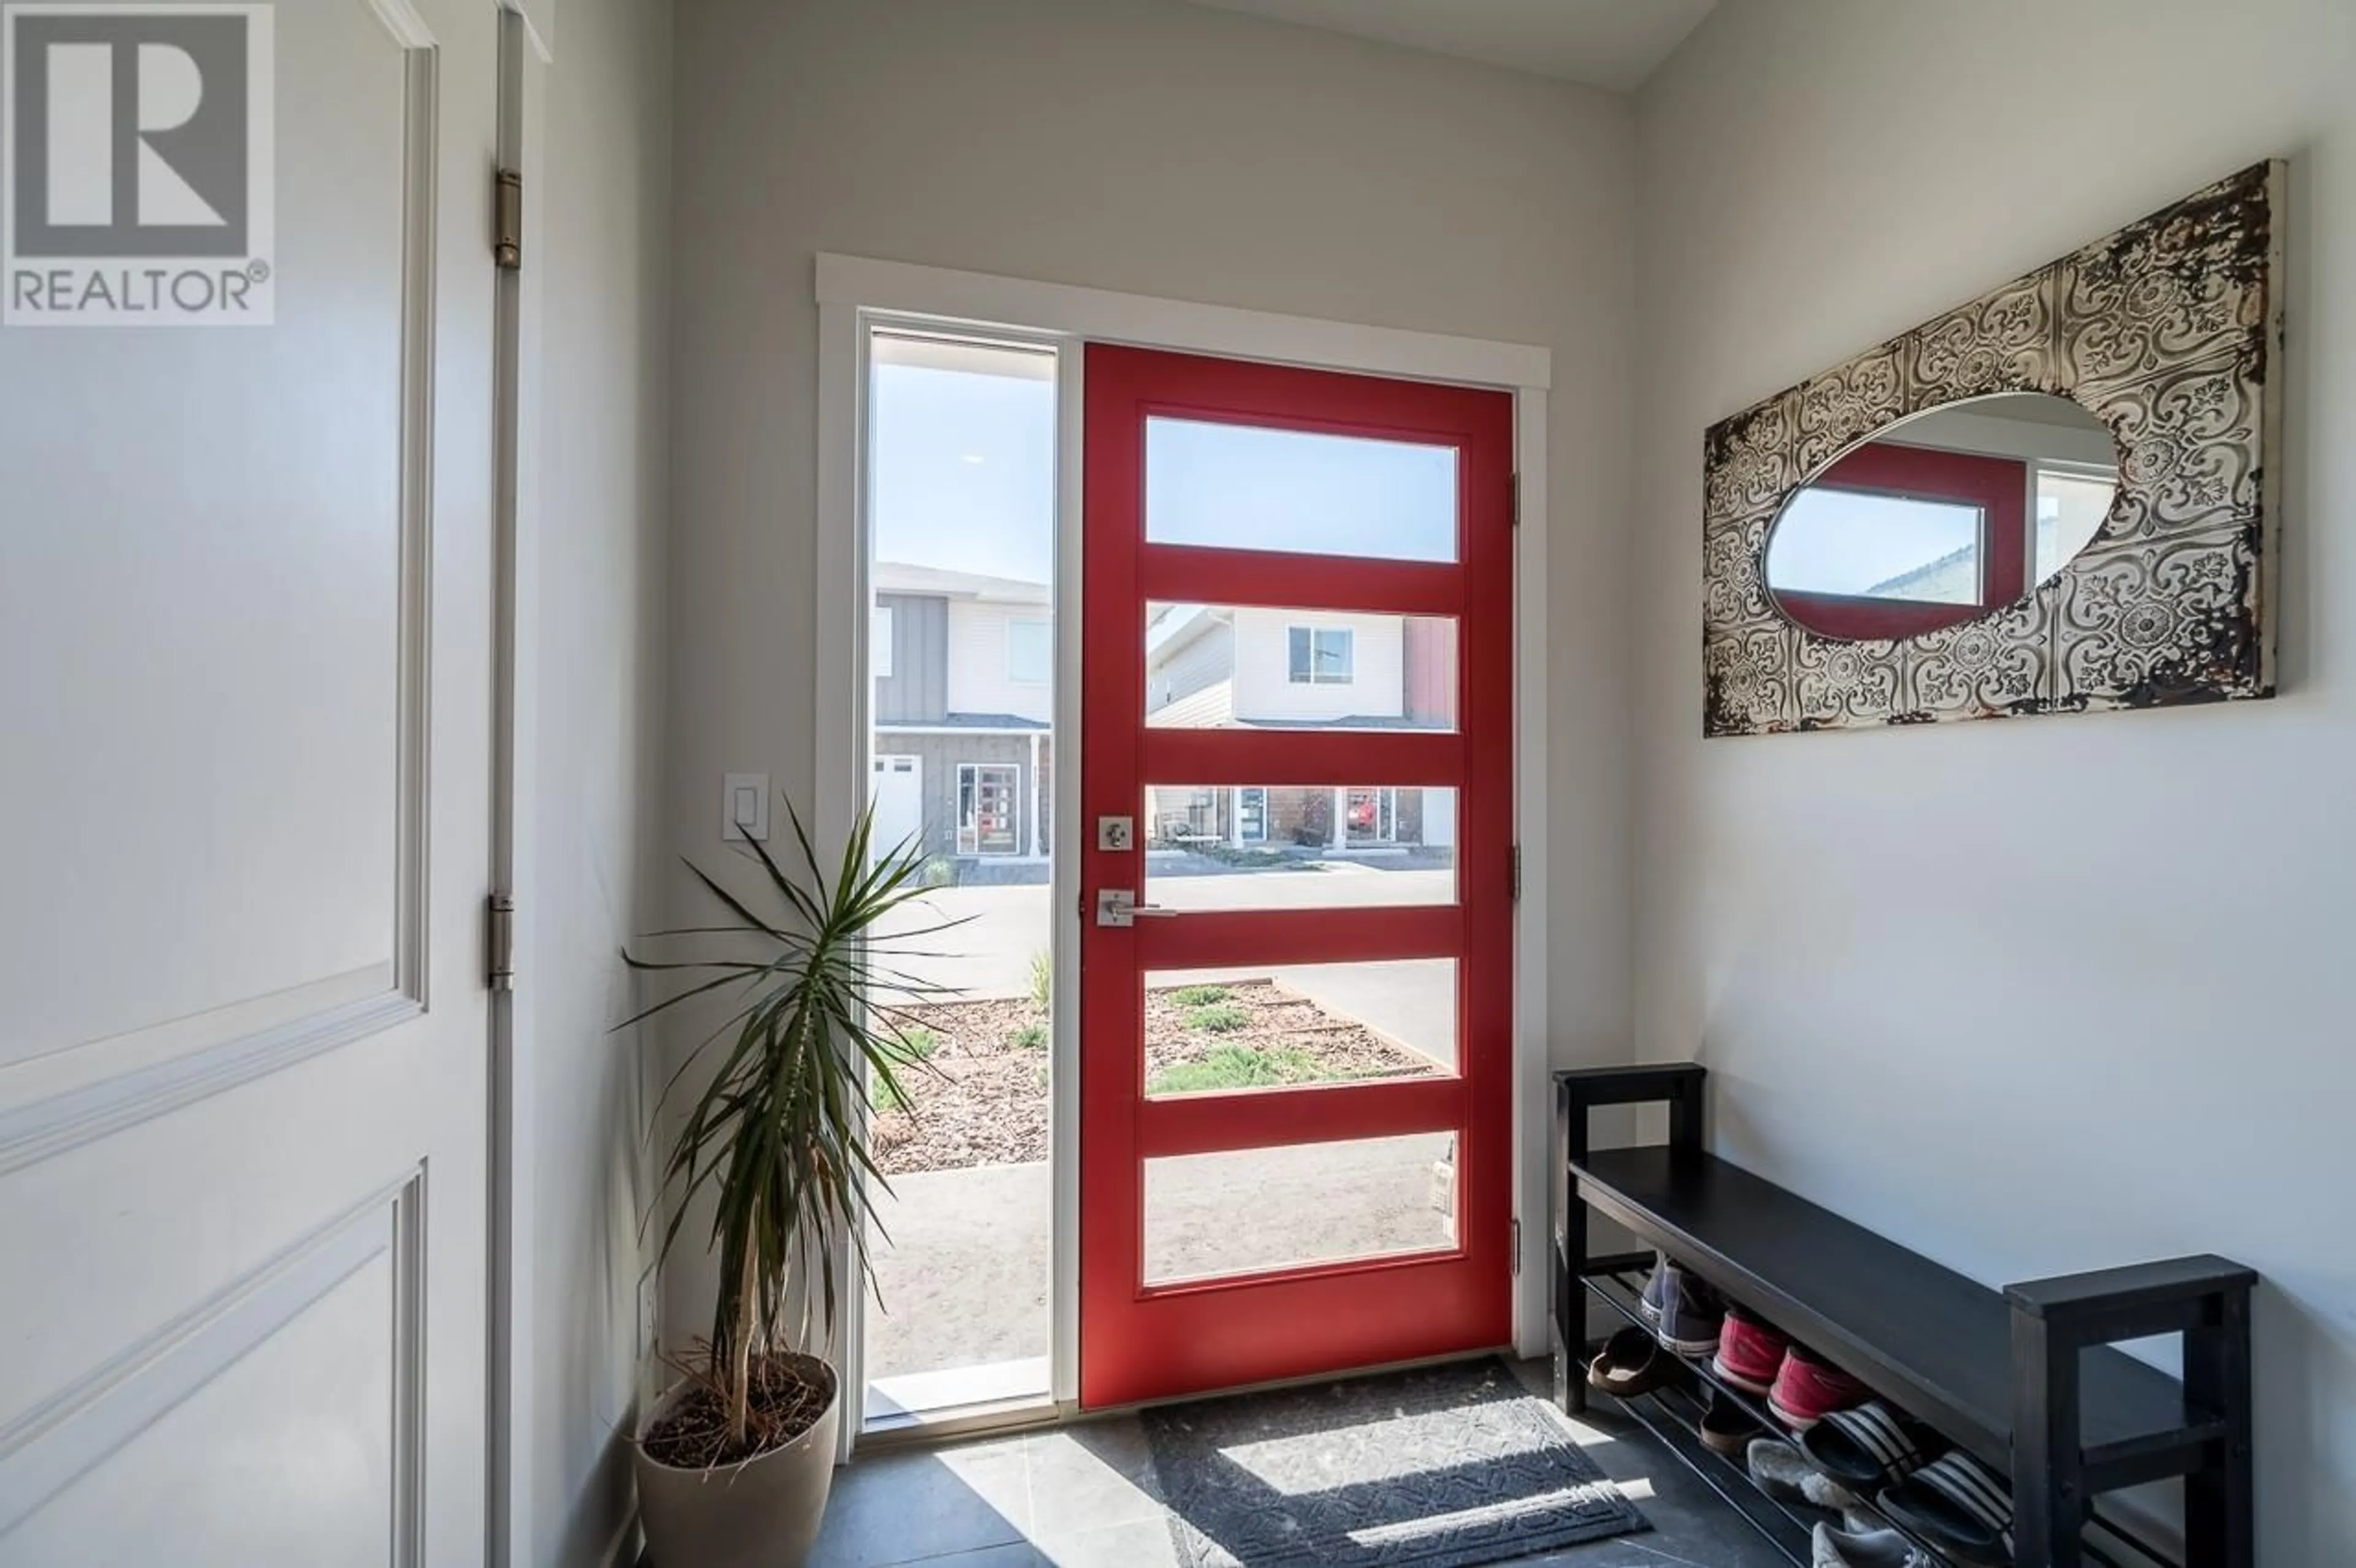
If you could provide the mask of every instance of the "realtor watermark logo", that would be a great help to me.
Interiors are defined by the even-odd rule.
[[[274,313],[273,16],[270,4],[129,4],[13,0],[0,8],[0,320],[11,325],[270,325]]]

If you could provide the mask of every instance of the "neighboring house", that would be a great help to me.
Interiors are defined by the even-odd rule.
[[[1981,592],[1981,550],[1976,540],[1922,565],[1877,583],[1864,591],[1863,597],[1942,603],[1974,603]]]
[[[1451,729],[1457,668],[1453,624],[1441,618],[1185,605],[1161,606],[1147,629],[1147,724],[1168,728]],[[1453,847],[1453,793],[1369,784],[1330,787],[1232,785],[1149,789],[1148,841],[1167,846],[1301,844],[1344,851],[1396,846]]]
[[[880,561],[875,568],[871,652],[876,839],[884,846],[916,837],[928,855],[966,859],[1042,859],[1052,843],[1047,805],[1052,767],[1053,661],[1052,609],[1045,584]]]

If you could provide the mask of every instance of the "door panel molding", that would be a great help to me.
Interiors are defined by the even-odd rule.
[[[388,8],[408,15],[412,29],[405,53],[401,465],[397,764],[400,770],[395,844],[397,862],[393,958],[395,992],[424,1009],[430,1003],[430,731],[433,658],[431,628],[434,519],[434,430],[435,414],[438,237],[439,59],[431,32],[403,0],[367,0],[392,26]]]
[[[392,1561],[415,1564],[423,1519],[422,1474],[424,1170],[421,1165],[143,1338],[0,1430],[0,1539],[250,1353],[265,1344],[363,1267],[390,1254],[394,1287],[386,1325],[391,1342],[392,1475],[396,1538],[407,1543]]]
[[[420,1001],[390,989],[372,995],[313,1012],[279,1025],[238,1035],[208,1048],[176,1052],[146,1067],[108,1075],[0,1113],[0,1176],[227,1091],[329,1051],[347,1046],[422,1016]],[[152,1035],[173,1035],[181,1026],[167,1025],[110,1043],[130,1049]],[[330,981],[294,993],[305,997],[337,983]]]

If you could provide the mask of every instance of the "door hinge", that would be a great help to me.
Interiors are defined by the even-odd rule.
[[[1520,475],[1516,472],[1512,476],[1511,485],[1512,515],[1511,520],[1513,528],[1520,527],[1522,516]]]
[[[514,984],[515,901],[513,894],[495,891],[487,899],[487,984],[495,991],[512,991]]]
[[[522,264],[523,220],[522,176],[519,170],[501,168],[495,173],[495,261],[502,271],[519,271]]]
[[[1516,844],[1510,848],[1510,892],[1513,899],[1517,901],[1522,896],[1522,854],[1520,846]]]
[[[1512,1232],[1511,1256],[1513,1275],[1517,1276],[1522,1273],[1522,1221],[1516,1217],[1511,1221]]]

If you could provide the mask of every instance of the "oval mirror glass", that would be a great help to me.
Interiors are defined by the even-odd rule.
[[[1771,530],[1764,560],[1768,590],[1782,613],[1809,631],[1843,639],[1905,637],[1968,621],[2008,605],[2057,573],[2092,540],[2108,516],[2116,490],[2115,446],[2108,431],[2083,406],[2057,396],[2019,392],[1946,405],[1901,421],[1846,453],[1790,497]]]

